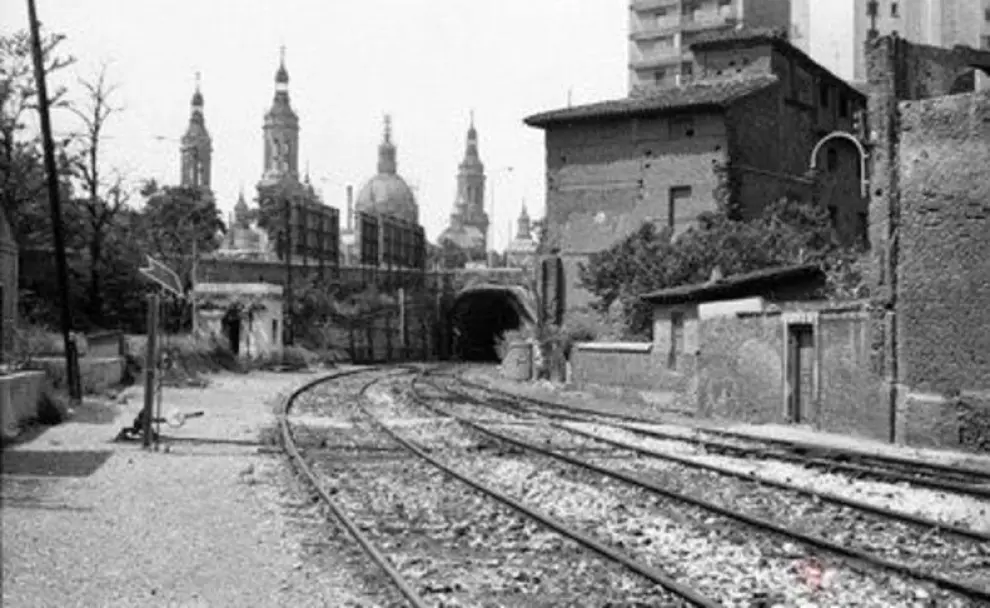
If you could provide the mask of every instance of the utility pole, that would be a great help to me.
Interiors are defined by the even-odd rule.
[[[44,163],[47,176],[47,186],[56,258],[56,267],[61,303],[61,327],[65,352],[70,398],[77,403],[81,400],[81,384],[79,380],[78,359],[75,344],[71,336],[72,326],[70,310],[68,277],[59,188],[49,110],[49,103],[35,0],[27,0],[32,55],[37,86],[38,104],[43,140]]]
[[[284,226],[285,240],[286,300],[285,305],[286,317],[285,321],[286,337],[285,341],[288,346],[294,345],[294,317],[292,308],[293,302],[293,286],[292,263],[291,259],[292,255],[291,220],[291,196],[286,194],[284,187],[281,192],[285,203],[285,213]]]

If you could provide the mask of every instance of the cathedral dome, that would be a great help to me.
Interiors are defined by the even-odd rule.
[[[357,196],[355,207],[356,211],[371,214],[379,214],[393,216],[412,223],[418,223],[418,208],[412,191],[403,179],[398,174],[378,174],[370,179],[361,189]]]
[[[412,191],[405,181],[397,172],[396,149],[391,140],[391,120],[386,117],[384,138],[379,148],[378,173],[366,182],[357,195],[355,206],[357,212],[392,216],[411,223],[418,224],[418,206]]]

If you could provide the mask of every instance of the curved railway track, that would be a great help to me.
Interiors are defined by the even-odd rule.
[[[652,593],[650,604],[640,601],[632,603],[618,604],[609,598],[600,598],[608,605],[690,605],[710,607],[721,606],[716,601],[654,567],[561,522],[556,520],[469,476],[457,471],[409,440],[374,414],[369,408],[364,395],[367,389],[384,378],[369,380],[358,392],[362,402],[356,405],[368,425],[407,452],[449,478],[455,479],[483,495],[512,510],[517,517],[523,517],[576,543],[597,556],[620,566],[665,590],[667,597],[659,598],[657,593]],[[360,513],[348,512],[339,496],[340,486],[328,490],[323,482],[321,472],[313,462],[308,462],[304,452],[297,444],[290,417],[293,406],[300,396],[320,385],[350,376],[380,372],[382,368],[368,368],[331,375],[308,383],[289,396],[279,417],[282,441],[292,461],[322,501],[371,559],[387,576],[409,604],[417,607],[429,605],[419,590],[404,576],[381,548],[376,546],[366,526],[360,523]],[[581,605],[588,597],[573,597],[566,601],[569,605]],[[323,449],[329,447],[325,439],[320,445]],[[553,559],[564,559],[566,555],[560,554]],[[664,603],[658,604],[657,599],[665,599]]]
[[[538,436],[538,443],[518,437],[520,426],[514,426],[512,435],[494,430],[491,424],[481,424],[467,417],[453,413],[430,403],[431,399],[418,390],[414,379],[412,389],[420,405],[437,414],[450,417],[475,431],[498,441],[612,478],[710,512],[845,558],[849,558],[879,570],[883,570],[927,582],[975,601],[990,602],[990,581],[980,582],[957,580],[943,572],[936,572],[921,565],[910,565],[870,551],[784,527],[768,520],[716,504],[688,493],[674,491],[647,478],[570,456],[549,446],[554,442],[543,434]],[[432,383],[432,387],[453,397],[445,399],[449,406],[460,400],[475,408],[500,411],[508,415],[534,414],[546,416],[546,408],[541,413],[509,403],[504,399],[482,399]],[[990,571],[990,547],[984,534],[962,529],[947,530],[965,543],[970,543],[965,552],[975,556],[977,566],[967,568],[957,563],[957,568],[973,576]],[[897,518],[928,530],[902,529],[887,540],[907,534],[915,546],[922,548],[933,544],[932,534],[939,538],[942,526],[934,522],[908,518],[899,513]],[[580,435],[588,440],[602,442],[602,437],[589,433],[577,433],[574,429],[552,422],[547,429]],[[657,456],[630,443],[607,440],[603,443],[653,457]],[[846,502],[846,510],[859,509],[890,520],[890,512]],[[837,510],[834,515],[838,529],[844,521],[850,521],[850,515]],[[940,538],[940,543],[949,543],[945,538]],[[953,549],[960,545],[946,545]]]
[[[494,400],[514,408],[523,408],[549,417],[580,422],[603,422],[642,436],[697,445],[711,453],[763,459],[773,459],[832,472],[841,472],[850,476],[894,483],[907,483],[915,486],[976,497],[982,499],[990,499],[990,471],[972,467],[944,465],[842,448],[824,447],[801,442],[756,436],[719,429],[694,428],[691,433],[674,433],[653,428],[658,422],[629,415],[609,413],[509,394],[459,376],[455,379],[465,388],[482,391],[495,396]]]

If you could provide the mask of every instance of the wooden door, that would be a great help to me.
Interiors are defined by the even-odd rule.
[[[790,387],[789,402],[789,417],[791,423],[802,423],[808,416],[809,410],[813,402],[814,343],[813,327],[808,324],[797,324],[788,326],[788,378]]]

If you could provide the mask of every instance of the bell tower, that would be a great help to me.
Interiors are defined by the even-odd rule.
[[[280,64],[275,76],[275,93],[272,106],[265,116],[263,131],[264,135],[264,179],[277,181],[287,177],[298,179],[299,129],[298,117],[291,107],[288,92],[289,77],[285,64],[285,46],[280,50]]]
[[[485,250],[487,250],[487,238],[489,222],[489,218],[485,210],[485,181],[484,166],[480,159],[478,144],[478,135],[474,121],[474,115],[473,110],[470,115],[470,124],[467,133],[465,155],[459,166],[457,181],[457,194],[455,206],[460,213],[463,224],[475,227],[485,236]]]
[[[185,187],[202,188],[209,189],[211,185],[212,140],[205,126],[204,105],[204,98],[201,91],[200,80],[200,74],[196,73],[196,88],[191,101],[191,108],[189,121],[186,132],[181,139],[181,158],[180,162],[181,170],[180,184]]]

